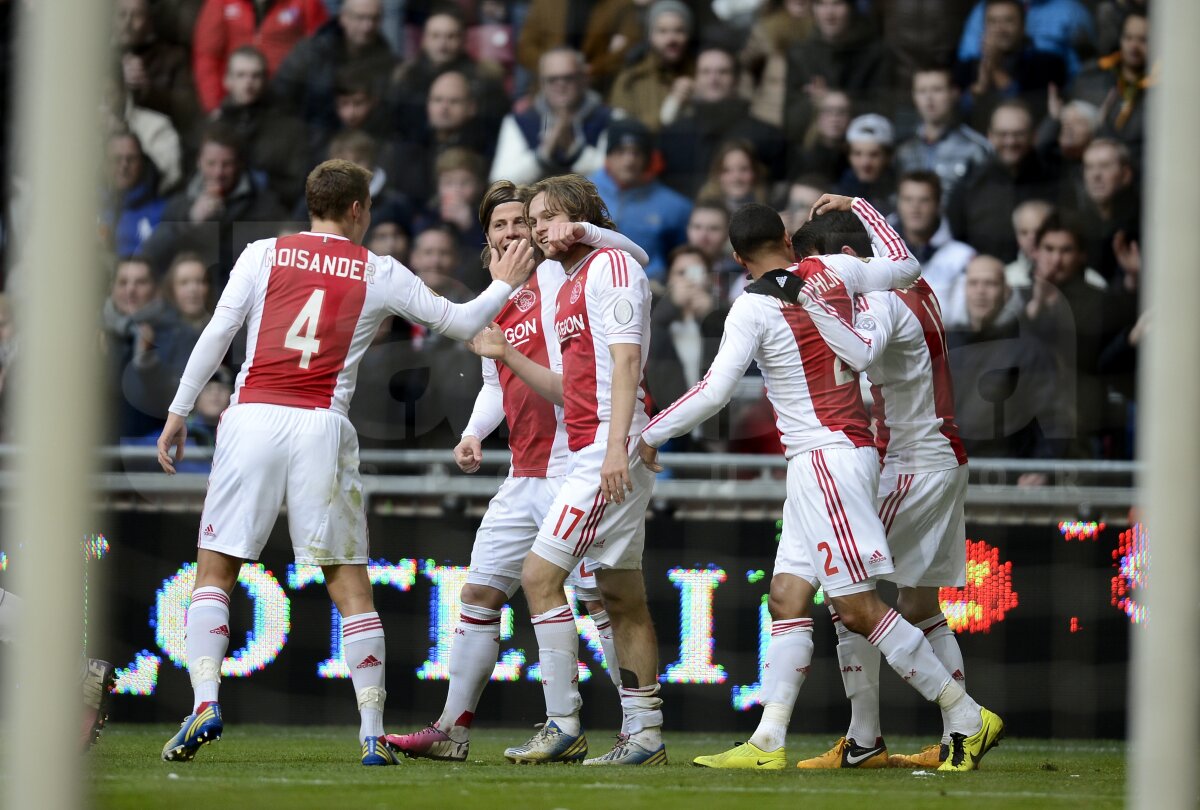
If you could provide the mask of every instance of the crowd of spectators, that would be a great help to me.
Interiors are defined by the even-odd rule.
[[[980,456],[1130,458],[1138,344],[1148,325],[1139,308],[1140,200],[1146,101],[1156,82],[1144,0],[229,0],[117,0],[112,33],[112,69],[98,109],[108,161],[97,231],[110,257],[111,294],[98,318],[100,350],[119,396],[110,439],[136,441],[155,432],[192,346],[246,241],[304,228],[303,178],[314,164],[332,155],[351,159],[373,172],[371,250],[399,258],[447,298],[467,297],[486,284],[476,209],[488,182],[503,178],[522,184],[567,171],[593,178],[618,227],[647,250],[656,303],[647,388],[656,407],[668,403],[701,376],[719,341],[724,312],[745,284],[727,244],[728,216],[747,201],[773,204],[793,229],[825,190],[862,196],[889,217],[920,261],[940,300],[955,377],[959,423],[969,451]],[[475,358],[408,323],[388,322],[363,365],[354,417],[366,446],[444,446],[462,426],[480,379]],[[728,416],[676,445],[694,450],[772,449],[774,431],[753,377]],[[194,423],[204,441],[244,350],[235,348]],[[19,292],[19,256],[9,287]]]

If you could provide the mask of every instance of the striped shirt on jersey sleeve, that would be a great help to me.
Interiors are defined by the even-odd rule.
[[[719,411],[728,403],[736,387],[759,348],[763,329],[755,299],[762,296],[744,295],[735,300],[726,319],[720,347],[708,371],[698,383],[654,417],[643,431],[642,438],[649,446],[658,447],[672,437],[684,435]]]
[[[633,258],[623,251],[612,249],[605,249],[598,254],[589,268],[588,277],[597,296],[599,311],[603,320],[604,333],[609,344],[622,343],[641,345],[643,337],[645,314],[650,302],[649,284],[643,269]]]
[[[875,291],[906,288],[916,282],[920,275],[920,264],[910,252],[900,235],[887,223],[886,219],[863,198],[855,198],[852,204],[852,210],[864,226],[871,240],[875,255],[867,261],[850,256],[838,255],[829,264],[837,270],[851,295]]]

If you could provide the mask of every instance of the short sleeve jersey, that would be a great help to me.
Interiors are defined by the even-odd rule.
[[[611,413],[612,363],[609,346],[620,343],[640,346],[640,370],[645,368],[650,334],[650,289],[644,270],[628,253],[614,248],[595,250],[565,279],[558,293],[555,325],[562,356],[564,408],[569,450],[577,451],[594,443],[607,440]],[[638,385],[630,435],[638,435],[648,420],[644,388]]]
[[[257,241],[247,246],[235,265],[219,304],[245,319],[248,331],[246,359],[238,375],[232,403],[265,403],[304,408],[327,409],[346,414],[355,388],[358,366],[383,319],[392,313],[431,327],[445,318],[451,305],[424,285],[411,271],[390,257],[381,257],[341,236],[307,232],[294,235]]]

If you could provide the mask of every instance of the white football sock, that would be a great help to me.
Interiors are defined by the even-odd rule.
[[[810,667],[813,651],[812,620],[806,618],[774,621],[771,627],[771,636],[765,658],[762,686],[763,713],[757,728],[748,741],[763,751],[774,751],[784,746],[787,729],[798,694]]]
[[[450,654],[448,692],[444,709],[436,724],[445,734],[455,730],[454,739],[460,742],[465,741],[482,693],[494,670],[499,652],[500,625],[501,611],[463,603]]]
[[[227,650],[230,635],[229,618],[229,596],[223,589],[213,586],[205,586],[194,589],[187,612],[185,652],[194,693],[194,705],[217,701],[220,681],[220,666]]]
[[[349,668],[360,711],[360,739],[370,736],[382,737],[384,733],[382,718],[386,693],[383,687],[385,682],[385,641],[383,628],[377,612],[371,612],[342,617],[343,651],[344,658]]]
[[[868,642],[864,637],[847,629],[836,614],[832,613],[837,637],[837,654],[845,693],[851,704],[851,718],[846,737],[856,741],[859,745],[872,746],[881,735],[879,701],[879,650]]]
[[[580,733],[579,711],[583,703],[578,690],[578,631],[571,608],[566,604],[532,617],[532,622],[539,647],[539,662],[547,714],[564,733],[575,735]]]
[[[662,745],[661,730],[663,719],[661,708],[663,702],[659,697],[660,685],[656,682],[650,685],[641,687],[631,687],[621,686],[619,690],[624,718],[622,730],[628,733],[630,737],[648,750],[653,751]]]
[[[915,625],[923,631],[935,654],[954,679],[965,689],[965,671],[962,653],[955,634],[948,626],[946,618],[941,612]],[[944,730],[941,742],[946,744],[950,743],[950,730],[948,718],[945,711],[942,712]]]
[[[15,638],[23,607],[23,600],[11,593],[0,589],[0,642],[11,643]]]
[[[893,669],[928,700],[936,702],[945,712],[952,731],[972,735],[981,728],[980,707],[967,695],[937,658],[922,632],[907,622],[895,610],[889,610],[878,623],[868,638],[883,654]]]
[[[622,685],[619,664],[610,618],[606,610],[601,610],[590,614],[595,624],[602,648],[606,670],[611,680],[619,691]],[[620,733],[627,733],[627,719],[623,711]]]

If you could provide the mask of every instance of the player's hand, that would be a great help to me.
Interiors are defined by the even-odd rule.
[[[636,447],[637,453],[645,467],[652,472],[657,473],[662,472],[664,468],[657,460],[658,453],[658,449],[647,444],[640,436]]]
[[[184,445],[187,434],[185,419],[174,413],[169,413],[164,427],[157,442],[158,460],[164,472],[172,475],[176,473],[175,464],[182,460],[184,456]]]
[[[601,491],[606,501],[610,503],[622,504],[625,499],[627,492],[633,492],[633,487],[628,470],[628,457],[622,444],[608,448],[601,470]]]
[[[468,474],[477,472],[481,466],[482,456],[482,449],[480,440],[474,436],[464,435],[453,451],[455,460],[460,470]]]
[[[566,252],[583,237],[585,230],[581,223],[567,222],[556,222],[548,224],[547,237],[549,244],[560,251]]]
[[[477,355],[500,362],[504,361],[509,345],[499,325],[494,322],[479,333],[467,343],[468,348]]]
[[[535,268],[533,244],[528,239],[520,239],[509,244],[493,271],[493,278],[507,283],[514,288],[518,287],[526,281]]]
[[[835,211],[851,211],[854,198],[848,196],[832,194],[827,193],[822,195],[813,205],[809,215],[809,220],[823,214]]]

